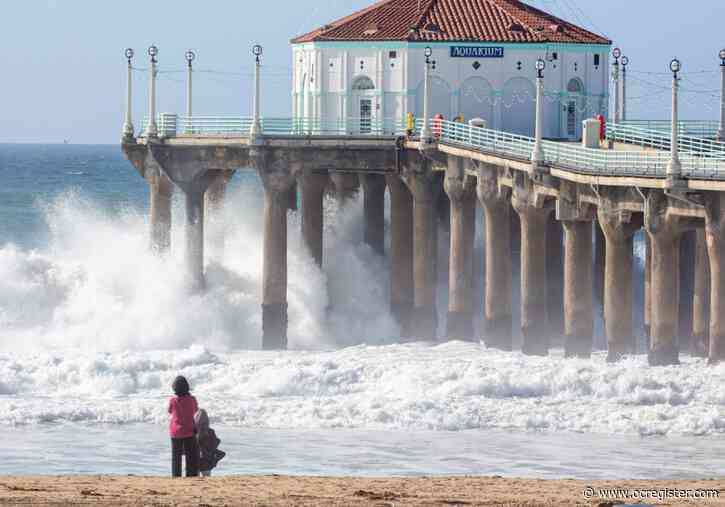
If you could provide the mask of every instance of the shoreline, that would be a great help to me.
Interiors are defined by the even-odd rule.
[[[506,479],[499,477],[430,477],[408,478],[387,477],[375,478],[289,476],[228,476],[216,478],[173,479],[165,477],[91,475],[87,476],[0,476],[0,505],[88,505],[121,506],[144,505],[186,507],[237,505],[292,506],[390,506],[513,505],[551,507],[565,505],[597,506],[601,507],[620,504],[624,500],[601,496],[599,490],[625,490],[636,495],[649,494],[647,498],[632,499],[629,503],[642,503],[650,505],[692,505],[725,506],[725,479],[660,481],[593,481],[571,480]],[[711,498],[679,498],[674,495],[686,495],[695,489]]]

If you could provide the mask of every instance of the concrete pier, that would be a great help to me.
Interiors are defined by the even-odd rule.
[[[437,335],[438,319],[436,302],[437,278],[437,204],[441,186],[432,171],[424,169],[428,162],[423,162],[423,170],[408,175],[405,179],[413,197],[414,207],[414,285],[415,289],[414,306],[412,321],[412,333],[415,338],[423,340],[434,340]]]
[[[444,181],[444,189],[450,201],[450,245],[449,268],[449,305],[446,326],[446,336],[452,340],[474,340],[472,301],[473,263],[473,242],[469,240],[475,233],[475,214],[470,212],[471,208],[475,209],[475,196],[476,182],[474,178],[465,174],[463,158],[449,157],[448,167]]]
[[[605,318],[604,311],[605,307],[604,302],[604,286],[606,259],[606,240],[602,229],[597,217],[593,223],[594,243],[594,287],[595,301],[598,306],[598,315],[604,324]]]
[[[710,269],[704,228],[696,230],[695,259],[695,273],[693,293],[693,333],[691,345],[691,354],[698,357],[707,357],[709,346],[709,323],[710,281]]]
[[[396,175],[387,175],[386,179],[391,201],[391,228],[390,251],[391,273],[391,312],[400,325],[402,337],[411,337],[411,316],[414,306],[413,245],[413,197],[405,183]]]
[[[285,175],[279,175],[272,177],[260,168],[260,173],[264,186],[265,195],[264,204],[264,232],[263,261],[262,301],[263,319],[263,349],[268,350],[287,349],[287,327],[288,323],[287,308],[287,223],[288,193],[294,182],[294,177]]]
[[[186,188],[185,193],[186,225],[186,233],[185,237],[186,249],[186,262],[187,274],[191,282],[192,289],[197,290],[203,289],[205,285],[204,274],[204,189],[198,188]]]
[[[364,240],[379,256],[385,256],[385,197],[386,183],[385,176],[381,174],[362,174],[359,178],[363,190],[364,204]]]
[[[632,291],[633,236],[641,226],[641,219],[636,218],[629,212],[618,212],[608,207],[600,206],[598,210],[598,219],[605,237],[606,247],[604,287],[604,306],[605,330],[608,346],[608,362],[618,361],[623,355],[634,353]]]
[[[667,204],[667,198],[662,192],[650,191],[645,214],[645,228],[649,236],[652,248],[651,259],[651,334],[648,355],[649,362],[652,366],[679,364],[679,350],[677,341],[679,325],[679,273],[680,239],[679,217],[673,214]]]
[[[725,193],[706,193],[705,198],[706,226],[705,230],[710,270],[710,323],[709,352],[708,359],[711,364],[719,363],[725,359]]]
[[[219,173],[213,180],[205,194],[205,210],[207,249],[209,256],[214,258],[219,259],[223,256],[225,245],[225,226],[223,214],[223,210],[226,194],[228,184],[234,173],[233,171],[219,171]]]
[[[679,322],[678,327],[679,331],[677,339],[681,351],[691,351],[693,338],[693,315],[695,267],[696,245],[696,230],[683,230],[679,242],[680,245],[678,271],[679,275],[679,291],[678,306]]]
[[[548,319],[547,258],[541,253],[546,251],[548,222],[553,209],[539,200],[533,183],[527,179],[524,184],[516,181],[512,199],[513,207],[520,219],[521,227],[521,327],[523,338],[522,352],[528,355],[548,355],[550,340],[550,329]]]
[[[552,212],[547,225],[547,242],[546,247],[547,269],[547,309],[551,336],[553,340],[559,340],[564,333],[564,231],[561,223]]]
[[[651,254],[652,250],[651,241],[648,234],[645,233],[645,252],[644,275],[644,325],[645,335],[648,341],[651,335],[651,279],[652,259]]]
[[[509,190],[498,186],[498,168],[483,165],[478,174],[477,194],[485,215],[485,277],[484,322],[483,338],[487,347],[508,351],[512,350],[512,243],[511,239],[512,219],[512,209]]]
[[[342,207],[355,198],[360,188],[360,181],[358,175],[354,173],[336,172],[330,172],[330,179],[333,185],[334,195],[338,205]]]
[[[149,171],[146,178],[149,185],[150,207],[149,213],[150,225],[150,244],[153,251],[160,253],[166,253],[170,249],[171,241],[171,227],[172,223],[171,212],[171,202],[173,195],[173,184],[163,172],[157,169],[153,171]]]
[[[323,261],[323,222],[324,218],[323,201],[325,189],[330,181],[327,173],[319,173],[305,172],[298,177],[298,187],[301,192],[301,227],[303,240],[308,251],[317,265],[321,268]]]

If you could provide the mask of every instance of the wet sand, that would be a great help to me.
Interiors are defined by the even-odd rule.
[[[700,499],[632,500],[628,503],[651,505],[680,505],[725,506],[725,479],[690,481],[598,481],[507,479],[492,477],[356,478],[291,477],[279,476],[244,476],[213,478],[175,479],[155,477],[117,476],[0,477],[0,505],[34,505],[171,506],[188,507],[215,506],[439,506],[607,506],[627,503],[622,500],[597,498],[596,490],[602,488],[644,489],[717,490],[720,498]],[[585,498],[588,488],[594,488],[594,498]]]

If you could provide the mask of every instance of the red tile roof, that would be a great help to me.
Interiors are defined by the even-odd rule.
[[[294,39],[292,43],[324,41],[404,41],[509,42],[536,43],[549,42],[560,43],[611,44],[610,40],[516,0],[381,0],[367,8]]]

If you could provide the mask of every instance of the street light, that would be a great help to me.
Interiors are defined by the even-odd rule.
[[[149,138],[158,136],[158,129],[156,121],[156,89],[157,67],[157,61],[156,57],[158,54],[158,49],[155,45],[151,45],[148,49],[147,53],[151,58],[151,76],[150,83],[149,106],[149,118],[146,130],[146,134]]]
[[[682,168],[678,153],[678,80],[679,82],[678,74],[682,68],[681,62],[676,58],[670,62],[670,69],[673,73],[672,90],[672,116],[671,139],[671,158],[668,164],[666,173],[667,179],[667,183],[670,188],[676,186],[682,175]]]
[[[725,141],[725,48],[720,50],[718,55],[721,60],[721,95],[720,104],[721,108],[720,117],[720,124],[717,135],[718,140]]]
[[[627,117],[627,108],[626,89],[626,85],[627,67],[629,63],[629,58],[626,56],[622,56],[621,61],[622,65],[621,84],[621,94],[620,98],[621,102],[620,107],[620,116],[622,121],[626,121]]]
[[[129,140],[133,139],[134,129],[132,122],[132,60],[134,55],[134,51],[131,47],[124,50],[124,54],[127,60],[127,99],[125,119],[122,134],[124,140]]]
[[[429,117],[430,111],[430,77],[431,66],[435,67],[435,61],[431,60],[433,53],[431,46],[426,46],[424,50],[425,62],[424,85],[423,123],[420,136],[421,140],[421,150],[426,149],[432,146],[432,138],[430,128],[430,121]]]
[[[260,71],[261,57],[263,53],[263,49],[261,45],[255,44],[252,49],[252,53],[255,58],[255,84],[253,110],[253,120],[250,132],[250,138],[254,144],[258,141],[262,133],[262,130],[260,116]]]
[[[535,62],[535,69],[537,70],[536,91],[536,107],[535,130],[535,142],[531,158],[534,173],[540,170],[540,166],[544,160],[544,155],[542,139],[543,139],[543,106],[544,84],[544,71],[546,67],[546,61],[540,58]]]
[[[194,50],[187,50],[185,53],[185,58],[187,62],[187,114],[186,112],[187,120],[187,133],[191,133],[190,125],[191,121],[192,113],[192,73],[193,75],[192,63],[196,57]]]
[[[621,112],[620,108],[621,104],[619,75],[619,60],[622,55],[621,49],[617,47],[611,52],[614,58],[612,77],[613,77],[614,91],[614,122],[616,123],[620,121],[621,117]]]

